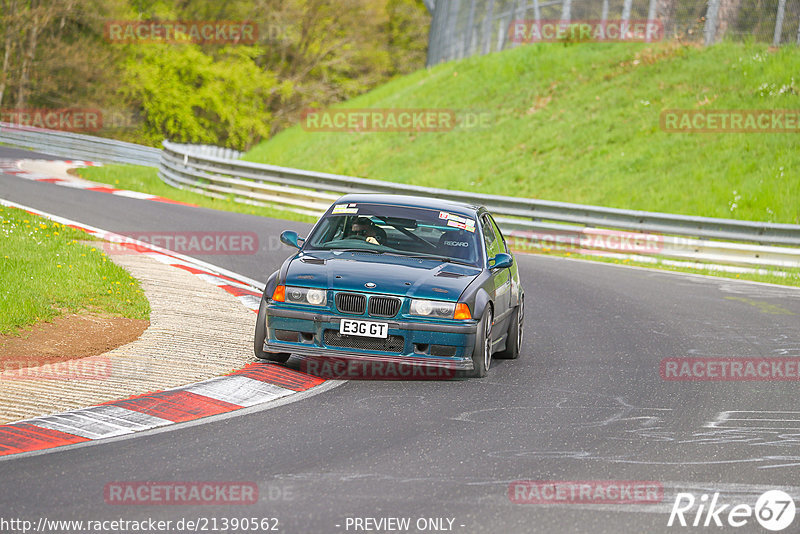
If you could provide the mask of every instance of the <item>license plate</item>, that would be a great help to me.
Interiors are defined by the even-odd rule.
[[[388,338],[388,323],[384,323],[347,319],[341,319],[339,332],[341,334],[380,338]]]

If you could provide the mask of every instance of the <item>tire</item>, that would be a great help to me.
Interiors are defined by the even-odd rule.
[[[285,363],[290,357],[291,353],[275,353],[263,351],[263,346],[266,339],[266,305],[267,307],[266,298],[262,296],[255,328],[254,343],[254,353],[257,358],[263,360],[280,363]]]
[[[477,378],[485,377],[491,364],[492,354],[491,344],[492,310],[488,305],[480,320],[476,334],[476,339],[472,357],[473,363],[473,370],[469,375],[470,377]]]
[[[522,344],[523,336],[524,308],[524,300],[521,298],[519,304],[516,308],[508,330],[505,350],[496,354],[495,357],[499,359],[516,359],[519,357]]]

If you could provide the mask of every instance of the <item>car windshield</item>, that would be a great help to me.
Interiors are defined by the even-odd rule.
[[[316,227],[306,241],[304,250],[354,250],[403,255],[438,258],[447,261],[477,265],[481,256],[474,218],[444,210],[374,204],[352,203],[335,205]]]

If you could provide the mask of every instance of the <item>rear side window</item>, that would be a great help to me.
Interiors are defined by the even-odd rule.
[[[498,238],[493,226],[493,224],[487,215],[484,215],[481,219],[481,225],[487,252],[487,259],[493,257],[497,254],[503,251],[503,244]]]
[[[500,252],[510,253],[508,246],[504,237],[501,231],[491,215],[486,217],[491,221],[492,227],[495,233],[498,237],[501,242],[501,248]]]

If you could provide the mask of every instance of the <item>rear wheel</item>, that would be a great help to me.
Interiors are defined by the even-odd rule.
[[[468,376],[480,378],[485,377],[491,365],[492,353],[491,335],[492,323],[492,310],[488,305],[478,325],[472,358],[473,362],[473,372]]]
[[[520,299],[519,303],[516,309],[508,330],[505,350],[496,354],[495,358],[502,359],[517,359],[519,356],[523,338],[524,299]]]
[[[266,352],[262,349],[267,335],[266,322],[266,298],[262,296],[256,323],[254,339],[254,352],[256,357],[262,360],[270,361],[280,363],[285,363],[291,357],[290,353],[278,353]]]

